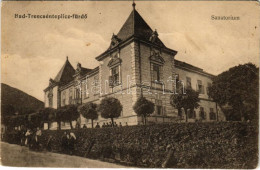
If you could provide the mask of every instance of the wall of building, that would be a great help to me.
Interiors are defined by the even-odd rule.
[[[197,90],[198,88],[198,82],[196,81],[201,80],[202,82],[203,87],[204,85],[204,94],[200,94],[199,97],[205,99],[209,99],[208,92],[207,94],[208,83],[212,83],[212,79],[208,76],[202,75],[194,72],[188,71],[185,70],[177,67],[175,67],[175,73],[179,75],[179,80],[180,80],[184,83],[185,87],[187,83],[186,79],[187,77],[191,78],[191,85],[192,89]]]
[[[199,106],[199,108],[195,109],[196,115],[196,117],[192,119],[189,119],[189,121],[195,121],[196,119],[199,120],[200,118],[199,114],[201,106],[202,108],[203,106],[206,115],[206,119],[202,121],[212,121],[210,118],[209,114],[210,112],[210,108],[212,108],[215,113],[218,114],[219,121],[224,121],[225,119],[224,113],[222,111],[218,106],[216,109],[216,103],[211,100],[213,99],[209,98],[207,88],[209,87],[208,85],[212,83],[212,78],[211,80],[210,76],[205,75],[186,70],[182,68],[175,67],[175,73],[179,75],[179,80],[181,80],[184,84],[186,87],[187,83],[186,79],[187,77],[191,78],[191,85],[192,89],[197,90],[198,88],[198,80],[201,80],[204,89],[204,93],[203,94],[199,94],[200,102],[200,108]]]
[[[142,124],[142,118],[137,116],[133,109],[133,106],[142,93],[146,98],[154,103],[159,100],[162,104],[162,112],[159,116],[156,111],[148,118],[148,122],[173,122],[178,116],[178,112],[170,103],[170,97],[174,91],[174,80],[175,74],[179,74],[179,79],[183,81],[186,86],[186,76],[191,78],[192,89],[197,90],[197,80],[201,80],[202,84],[204,87],[204,93],[199,96],[201,100],[200,103],[200,107],[203,107],[206,114],[206,119],[203,121],[211,121],[209,114],[211,107],[215,113],[218,109],[218,116],[219,120],[225,120],[225,117],[220,108],[216,108],[216,104],[208,97],[207,91],[208,83],[212,83],[210,76],[185,70],[185,69],[174,66],[174,57],[164,52],[160,53],[165,62],[161,68],[161,78],[162,84],[151,83],[151,67],[150,63],[151,49],[159,53],[160,49],[151,48],[144,44],[136,42],[132,42],[121,49],[110,54],[100,62],[99,71],[88,76],[88,81],[83,82],[81,89],[87,84],[88,95],[82,94],[82,103],[92,102],[99,104],[102,98],[107,97],[114,97],[120,100],[123,107],[123,110],[120,117],[114,120],[119,124],[120,121],[124,125],[128,122],[128,125]],[[112,57],[118,54],[119,52],[119,57],[122,61],[120,68],[120,74],[121,84],[113,88],[110,87],[108,82],[111,71],[108,64]],[[70,89],[72,89],[72,98],[75,99],[75,86],[72,84],[61,90],[60,98],[62,107],[64,105],[63,100],[65,96],[65,105],[69,104]],[[58,87],[53,87],[53,104],[54,108],[57,108],[59,100]],[[94,83],[97,79],[98,77],[101,93],[94,93],[92,89],[94,88]],[[101,125],[104,123],[109,122],[112,120],[102,118],[100,114],[98,120],[94,120],[94,127],[98,121]],[[89,127],[91,127],[91,121],[81,116],[80,121],[82,127],[85,123]],[[199,114],[200,108],[195,110],[196,114],[196,118],[189,119],[189,121],[194,121],[199,118]],[[45,94],[45,107],[48,107],[48,90]],[[146,85],[148,88],[141,88],[141,84]]]

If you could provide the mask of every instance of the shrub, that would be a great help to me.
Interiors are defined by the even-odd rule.
[[[110,160],[112,159],[128,165],[142,167],[161,167],[169,155],[169,162],[165,163],[167,168],[212,168],[225,169],[230,168],[235,169],[240,168],[247,169],[255,168],[258,162],[258,126],[245,122],[221,122],[201,123],[181,123],[161,124],[142,126],[131,126],[119,128],[84,129],[75,129],[69,130],[74,132],[77,138],[75,146],[75,155],[96,159]],[[48,140],[50,135],[53,136],[52,149],[55,152],[60,152],[61,148],[61,137],[64,131],[51,131],[47,130],[43,132],[40,142],[45,146]],[[15,135],[11,135],[10,140],[14,140]]]
[[[97,104],[90,102],[91,103],[87,103],[82,105],[78,107],[78,109],[81,115],[87,119],[91,119],[92,123],[92,129],[93,127],[93,120],[94,120],[98,118],[97,109],[96,111],[97,107]]]
[[[110,118],[112,123],[112,126],[114,126],[114,122],[113,119],[119,117],[122,111],[122,107],[123,108],[119,100],[115,98],[111,97],[107,97],[103,99],[102,99],[100,104],[98,108],[98,110],[101,114],[102,117],[107,119]]]
[[[142,116],[144,119],[144,123],[146,126],[146,117],[153,113],[154,111],[154,103],[152,103],[152,102],[148,100],[144,97],[142,97],[142,96],[138,98],[134,106],[133,107],[134,110],[137,115]]]

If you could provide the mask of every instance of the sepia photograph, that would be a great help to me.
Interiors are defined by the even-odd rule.
[[[147,1],[143,0],[121,1],[75,1],[1,1],[1,147],[0,166],[5,167],[100,168],[146,168],[223,169],[258,169],[259,153],[259,102],[260,6],[258,1]]]

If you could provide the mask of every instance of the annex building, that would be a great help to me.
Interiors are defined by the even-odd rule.
[[[93,69],[84,68],[79,62],[77,68],[73,68],[67,57],[67,59],[55,78],[49,80],[49,85],[44,91],[45,101],[45,107],[59,108],[65,105],[74,104],[80,104],[90,102],[94,102],[98,104],[103,97],[114,97],[120,100],[123,110],[120,117],[114,120],[118,123],[132,125],[136,125],[142,123],[142,118],[137,116],[132,107],[136,102],[138,97],[142,95],[155,104],[155,112],[146,120],[151,123],[170,122],[175,121],[180,118],[177,109],[173,108],[170,102],[170,97],[174,92],[175,80],[181,80],[184,86],[188,86],[200,92],[200,107],[188,115],[189,121],[201,120],[202,121],[224,121],[225,117],[220,108],[209,98],[207,89],[211,84],[213,75],[207,73],[202,69],[180,61],[176,60],[177,51],[166,47],[159,37],[157,31],[150,28],[135,8],[135,3],[133,3],[133,9],[117,35],[113,35],[108,49],[95,58],[99,61],[99,65]],[[85,120],[82,116],[78,121],[81,125],[85,124],[90,128],[91,121]],[[111,121],[100,117],[95,122],[107,122]],[[182,114],[183,121],[185,121],[185,113]],[[62,126],[67,126],[65,122]]]

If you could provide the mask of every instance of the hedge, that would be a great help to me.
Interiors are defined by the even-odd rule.
[[[196,123],[181,123],[161,124],[142,126],[132,126],[117,128],[85,129],[79,129],[65,130],[69,132],[73,131],[77,137],[74,154],[78,156],[115,162],[140,167],[158,167],[181,168],[250,168],[255,168],[258,163],[258,126],[251,123],[243,122],[219,122],[205,123],[200,122]],[[47,142],[50,136],[52,136],[51,148],[53,152],[61,152],[61,140],[64,130],[54,131],[45,130],[41,138],[41,143],[47,148]],[[169,160],[167,164],[164,163],[167,158]]]

